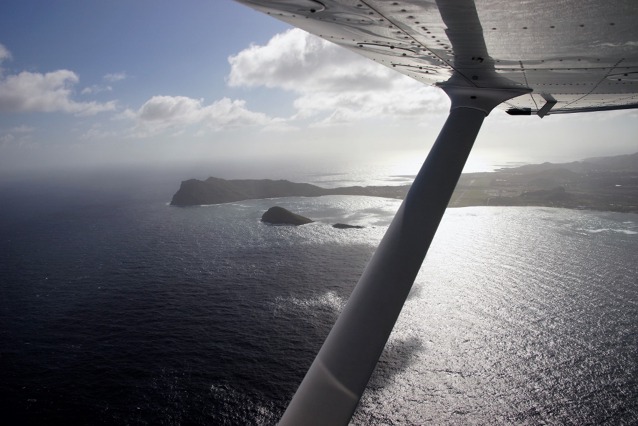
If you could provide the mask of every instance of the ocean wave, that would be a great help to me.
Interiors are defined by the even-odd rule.
[[[279,313],[289,311],[291,310],[308,312],[326,309],[337,313],[342,310],[346,302],[346,300],[333,291],[329,291],[321,295],[306,298],[290,297],[276,297],[272,304],[275,315]]]

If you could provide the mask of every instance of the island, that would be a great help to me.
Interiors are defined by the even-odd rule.
[[[402,199],[410,186],[357,186],[334,188],[324,188],[306,183],[297,183],[284,180],[256,179],[250,180],[229,180],[213,177],[204,180],[191,179],[182,182],[179,189],[172,198],[171,205],[178,206],[185,206],[219,204],[254,199],[290,197],[313,197],[329,195],[360,195]]]
[[[567,163],[550,163],[534,164],[511,168],[502,168],[492,172],[462,174],[450,201],[449,207],[486,206],[540,206],[638,213],[638,153],[626,155],[593,158]],[[290,197],[313,197],[329,195],[358,195],[402,199],[409,189],[409,185],[397,186],[353,186],[334,188],[326,188],[306,183],[297,183],[284,180],[261,179],[257,180],[228,180],[211,177],[203,181],[194,179],[183,181],[170,204],[176,206],[189,206],[228,203],[251,199]]]
[[[277,225],[292,225],[297,226],[306,224],[314,222],[312,220],[303,216],[294,213],[282,207],[278,206],[275,206],[268,209],[262,216],[261,221],[267,223]]]
[[[333,224],[332,227],[338,229],[362,229],[365,227],[363,226],[357,225],[353,225],[341,223],[335,223],[337,224]]]

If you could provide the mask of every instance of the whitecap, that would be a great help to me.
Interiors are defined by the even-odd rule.
[[[311,309],[316,310],[322,308],[327,308],[339,313],[345,304],[345,299],[341,297],[334,291],[330,291],[318,296],[308,298],[286,297],[276,297],[274,304],[274,308],[275,312],[282,310],[297,310],[301,309],[306,310]]]

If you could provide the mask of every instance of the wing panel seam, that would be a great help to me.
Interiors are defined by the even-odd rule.
[[[568,103],[561,108],[566,108],[575,103],[576,103],[590,95],[597,89],[618,66],[621,63],[626,59],[624,58],[623,58],[618,61],[611,67],[610,67],[608,71],[594,86],[589,92],[574,100],[573,101]]]

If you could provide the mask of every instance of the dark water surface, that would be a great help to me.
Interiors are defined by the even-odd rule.
[[[18,189],[7,184],[0,189],[0,402],[7,424],[275,424],[299,383],[398,206],[398,201],[360,197],[334,197],[261,200],[207,207],[177,208],[166,205],[173,192],[145,183],[124,186],[60,185],[33,182]],[[638,215],[537,208],[478,208],[450,209],[354,419],[353,424],[636,424],[638,420]],[[296,228],[267,226],[259,222],[262,212],[276,204],[318,220],[313,224]],[[364,229],[336,230],[329,225],[336,222],[365,225]]]

